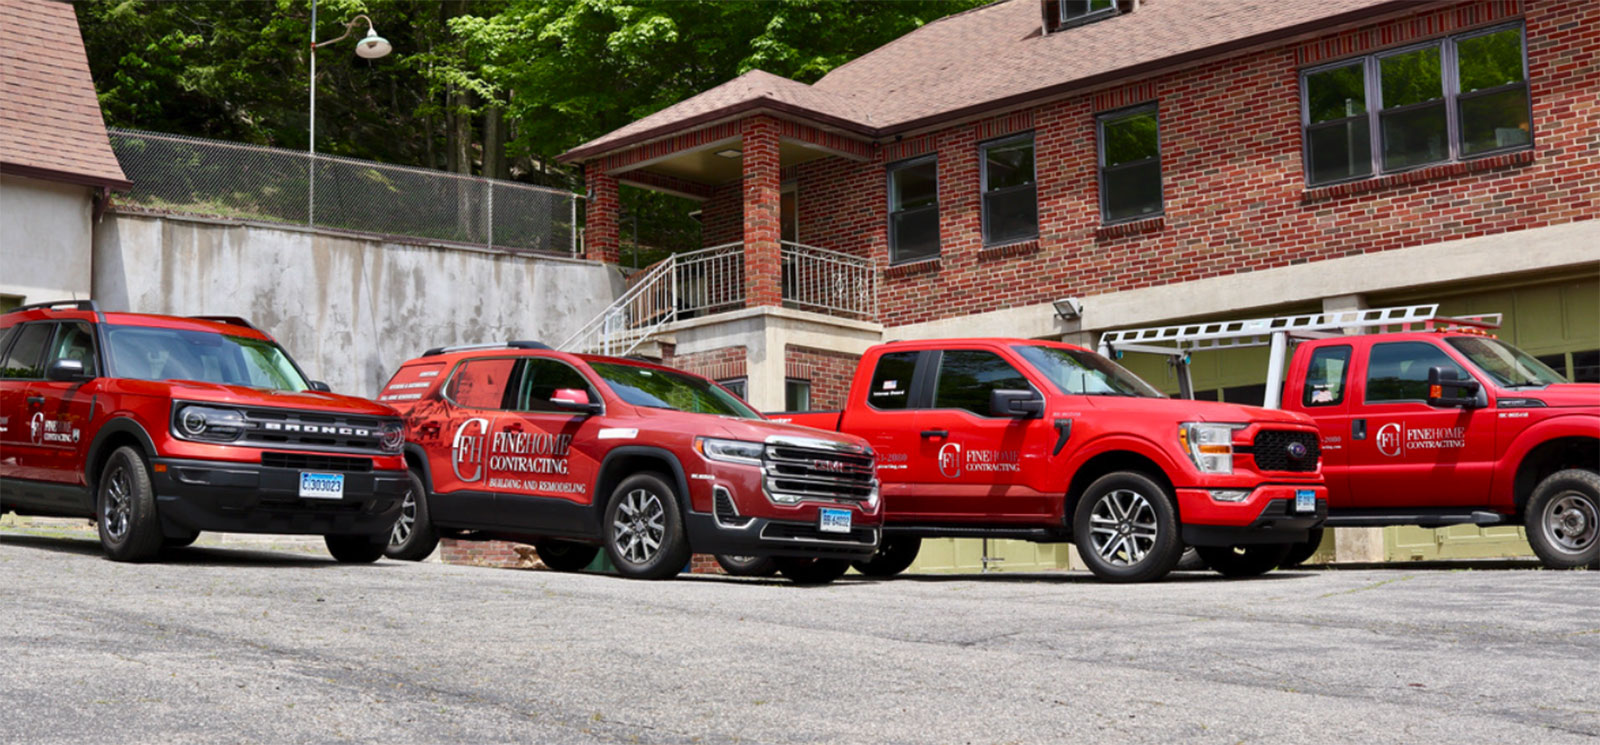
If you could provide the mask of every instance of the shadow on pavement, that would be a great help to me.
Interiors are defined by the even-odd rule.
[[[165,549],[149,564],[182,565],[268,567],[274,566],[323,567],[342,566],[328,555],[311,553],[305,554],[257,549],[190,546],[191,547]],[[92,556],[103,556],[103,551],[98,540],[84,538],[7,534],[0,535],[0,544]],[[402,567],[401,562],[381,561],[373,566]]]

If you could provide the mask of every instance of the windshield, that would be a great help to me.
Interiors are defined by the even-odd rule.
[[[618,397],[631,404],[644,407],[670,409],[687,412],[718,415],[759,420],[759,415],[731,394],[705,378],[633,365],[610,363],[590,363],[593,369]]]
[[[1060,392],[1067,394],[1165,398],[1163,394],[1132,373],[1102,356],[1085,351],[1046,346],[1019,346],[1014,349],[1038,371],[1050,379]]]
[[[117,377],[148,380],[187,380],[289,391],[305,391],[310,387],[282,349],[270,341],[207,332],[136,326],[109,326],[107,332],[109,352],[114,373]]]
[[[1452,336],[1445,339],[1449,344],[1465,356],[1477,367],[1492,378],[1502,387],[1539,386],[1567,382],[1564,377],[1525,352],[1500,340],[1487,337]]]

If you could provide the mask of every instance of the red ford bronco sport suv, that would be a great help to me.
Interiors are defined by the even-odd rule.
[[[1213,569],[1232,577],[1268,572],[1327,515],[1327,492],[1320,472],[1317,428],[1307,416],[1246,406],[1170,399],[1110,360],[1074,345],[1025,339],[950,339],[882,344],[871,348],[862,358],[842,412],[774,415],[785,421],[860,435],[875,447],[884,496],[884,540],[879,554],[856,567],[867,575],[890,576],[910,566],[924,537],[1012,538],[1043,542],[1072,541],[1090,570],[1103,580],[1124,582],[1158,580],[1176,567],[1186,544],[1196,548]]]
[[[732,394],[704,378],[637,360],[561,353],[534,341],[435,349],[402,365],[377,399],[402,411],[407,429],[405,452],[414,486],[391,536],[390,557],[415,560],[428,556],[441,536],[531,542],[550,569],[573,572],[589,565],[602,545],[617,571],[627,577],[655,579],[677,574],[695,551],[774,558],[779,571],[796,582],[824,583],[843,575],[851,560],[870,557],[878,546],[880,516],[872,450],[861,439],[768,422]]]
[[[291,358],[267,335],[238,318],[161,316],[101,311],[91,300],[27,305],[0,316],[0,508],[26,515],[91,518],[96,521],[103,548],[112,560],[135,561],[151,558],[164,546],[188,546],[203,530],[324,535],[329,552],[341,562],[370,562],[380,558],[409,482],[400,453],[404,433],[393,409],[363,399],[329,393],[326,384],[308,380]]]

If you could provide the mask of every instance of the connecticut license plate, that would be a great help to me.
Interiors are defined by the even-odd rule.
[[[1295,511],[1302,513],[1315,513],[1316,509],[1316,498],[1314,490],[1306,489],[1296,490]]]
[[[845,510],[824,508],[819,511],[819,532],[849,533],[851,529],[852,512]]]
[[[299,496],[303,498],[324,499],[342,499],[344,490],[344,475],[307,472],[301,472],[300,477]]]

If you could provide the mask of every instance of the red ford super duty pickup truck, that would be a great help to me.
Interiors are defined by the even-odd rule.
[[[693,551],[773,559],[781,573],[797,582],[826,583],[845,573],[851,560],[870,557],[878,547],[881,516],[872,450],[863,439],[769,422],[725,389],[706,379],[638,360],[561,353],[535,341],[436,349],[403,364],[377,399],[401,409],[407,425],[406,457],[414,487],[391,536],[390,557],[417,560],[431,553],[440,536],[532,542],[547,567],[572,572],[588,566],[602,545],[619,574],[639,578],[665,578],[681,571]]]
[[[1100,578],[1114,582],[1160,579],[1175,567],[1186,544],[1196,547],[1215,570],[1234,577],[1268,572],[1325,517],[1327,501],[1320,471],[1317,428],[1307,416],[1252,407],[1169,399],[1120,366],[1088,350],[1067,344],[1021,339],[958,339],[891,343],[872,347],[861,360],[843,412],[773,414],[782,421],[864,436],[875,448],[884,504],[884,538],[878,554],[856,567],[868,575],[891,576],[910,566],[924,537],[980,537],[1075,542],[1085,563]]]
[[[189,318],[101,311],[92,300],[24,306],[0,316],[0,508],[20,514],[94,518],[105,553],[114,560],[150,559],[163,548],[191,544],[201,531],[320,534],[339,562],[371,562],[381,557],[408,482],[401,452],[403,429],[394,409],[364,399],[330,393],[324,383],[308,380],[288,354],[263,332],[232,316]]]
[[[1535,553],[1550,568],[1571,568],[1600,563],[1600,384],[1571,383],[1529,354],[1490,335],[1499,321],[1496,317],[1450,318],[1437,315],[1437,305],[1421,305],[1114,332],[1101,340],[1107,352],[1153,352],[1171,355],[1184,371],[1179,384],[1187,390],[1186,359],[1197,350],[1271,345],[1267,381],[1286,379],[1282,389],[1281,408],[1311,416],[1319,427],[1330,506],[1326,526],[1521,524]],[[1278,390],[1268,382],[1267,406],[1279,406]],[[1303,547],[1296,553],[1302,559],[1312,552]]]

